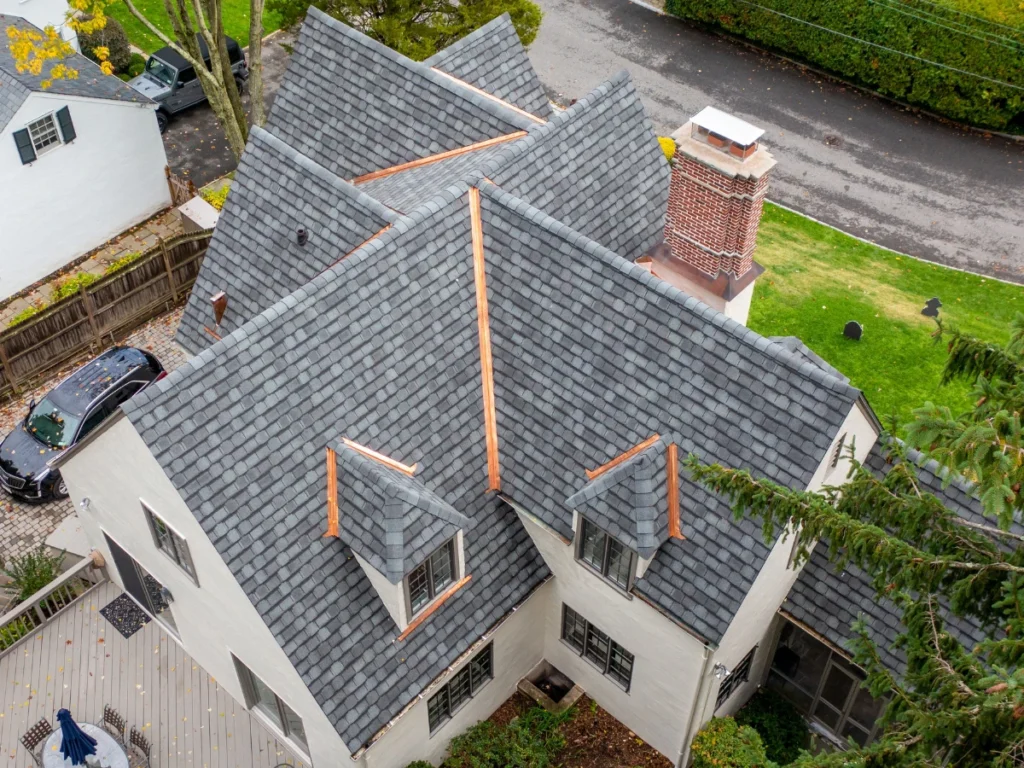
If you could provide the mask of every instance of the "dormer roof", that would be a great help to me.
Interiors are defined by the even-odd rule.
[[[567,504],[644,558],[651,558],[669,536],[666,458],[667,445],[663,439],[659,438],[652,444],[629,459],[598,475],[567,499]]]
[[[329,446],[334,453],[337,471],[337,499],[340,536],[354,552],[362,557],[394,584],[400,583],[404,577],[442,544],[469,525],[469,520],[417,478],[367,455],[345,440],[336,440]]]

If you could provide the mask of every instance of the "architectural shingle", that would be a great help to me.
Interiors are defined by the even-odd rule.
[[[427,66],[434,67],[537,116],[546,119],[552,112],[547,96],[519,38],[509,15],[505,13],[424,61]]]

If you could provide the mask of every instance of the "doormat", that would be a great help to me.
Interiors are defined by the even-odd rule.
[[[129,638],[150,621],[150,616],[144,611],[126,594],[121,594],[99,611],[125,639]]]

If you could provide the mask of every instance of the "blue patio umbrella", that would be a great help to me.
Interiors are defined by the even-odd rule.
[[[97,740],[85,733],[73,719],[68,709],[60,709],[57,714],[57,719],[60,724],[62,736],[61,751],[65,759],[70,758],[73,765],[83,765],[87,755],[96,754]]]

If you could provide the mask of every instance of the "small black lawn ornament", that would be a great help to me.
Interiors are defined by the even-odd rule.
[[[844,327],[843,333],[846,338],[857,341],[861,340],[863,333],[863,327],[859,322],[851,320],[846,323]]]
[[[933,297],[927,301],[925,306],[921,312],[922,315],[933,318],[937,318],[939,314],[939,309],[942,305],[942,303],[938,297]]]

